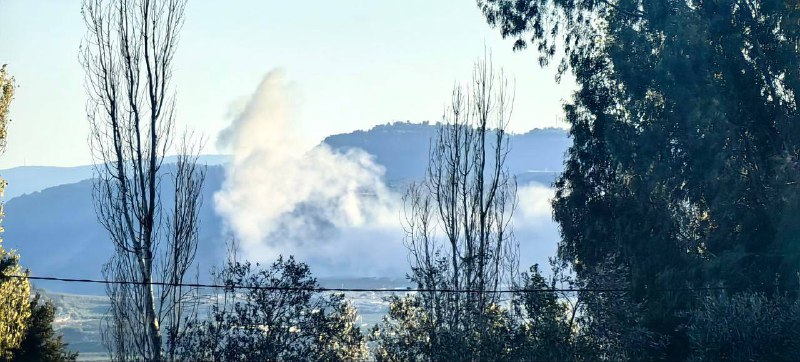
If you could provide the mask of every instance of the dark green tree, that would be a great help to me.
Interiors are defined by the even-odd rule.
[[[69,351],[66,343],[62,341],[63,336],[55,332],[53,326],[56,311],[56,307],[50,300],[42,301],[40,294],[36,294],[30,301],[30,306],[31,314],[26,323],[25,334],[19,347],[13,351],[13,360],[18,361],[75,361],[77,357],[77,353]]]
[[[555,267],[550,279],[543,276],[537,265],[533,265],[528,272],[522,274],[521,292],[516,292],[510,303],[515,318],[512,335],[513,341],[509,344],[514,347],[510,357],[514,360],[537,361],[574,360],[584,353],[581,349],[573,329],[576,314],[572,313],[575,309],[575,305],[568,302],[567,295],[561,295],[547,290],[561,287],[561,275]]]
[[[740,361],[796,361],[800,353],[800,332],[797,328],[800,323],[800,304],[797,299],[784,297],[767,298],[764,294],[755,292],[746,292],[733,295],[725,293],[704,297],[701,306],[689,314],[690,320],[686,327],[692,349],[691,360],[702,361],[719,361],[723,360]]]
[[[227,287],[221,295],[214,296],[207,318],[187,321],[186,332],[178,342],[178,360],[226,361],[259,361],[264,360],[297,361],[317,360],[322,361],[365,360],[368,352],[365,338],[357,324],[357,315],[354,306],[346,300],[342,294],[327,295],[317,290],[320,286],[312,275],[307,265],[297,261],[292,257],[285,259],[281,257],[268,268],[246,262],[231,261],[215,278]]]
[[[599,278],[595,268],[612,256],[622,277],[634,291],[627,296],[632,304],[641,306],[643,325],[652,332],[669,338],[664,350],[653,348],[646,356],[686,359],[690,344],[684,328],[686,312],[696,308],[700,299],[692,293],[674,290],[689,287],[723,286],[735,290],[796,293],[800,258],[797,217],[800,146],[797,95],[800,85],[798,42],[798,5],[796,1],[706,1],[482,0],[478,2],[490,25],[497,27],[503,36],[514,38],[516,50],[534,44],[544,65],[561,53],[560,74],[571,70],[579,87],[565,111],[574,145],[569,150],[564,173],[558,181],[553,213],[563,233],[558,256],[573,267],[579,282],[598,286],[606,279]]]

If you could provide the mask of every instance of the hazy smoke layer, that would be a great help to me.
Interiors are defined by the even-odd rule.
[[[303,148],[299,139],[292,132],[290,98],[281,72],[273,71],[266,75],[243,110],[219,136],[219,146],[232,152],[233,158],[226,171],[226,179],[214,198],[216,210],[224,219],[228,228],[239,240],[244,257],[254,261],[268,261],[280,254],[292,254],[311,264],[315,271],[324,274],[347,275],[402,274],[405,258],[396,258],[403,250],[397,210],[399,197],[389,191],[382,181],[383,168],[375,164],[369,155],[363,151],[335,152],[324,144],[309,150]],[[371,260],[386,260],[380,264]]]
[[[227,230],[239,239],[243,258],[253,261],[269,262],[279,255],[294,255],[311,265],[318,276],[402,276],[408,272],[407,251],[401,242],[404,235],[400,222],[400,196],[405,190],[389,190],[382,181],[383,167],[375,164],[370,154],[357,150],[340,153],[323,144],[308,151],[292,131],[291,96],[280,72],[271,72],[264,78],[251,98],[233,118],[232,124],[221,133],[218,140],[219,146],[234,155],[226,170],[226,179],[214,198],[216,210],[225,219]],[[551,188],[535,184],[521,185],[518,192],[519,204],[514,219],[515,234],[520,244],[521,267],[526,269],[533,263],[547,264],[547,257],[554,255],[559,232],[551,219],[550,200],[554,194]]]
[[[552,210],[551,201],[554,196],[554,189],[535,183],[521,185],[517,192],[518,200],[518,206],[514,215],[513,222],[515,236],[520,245],[520,267],[525,270],[536,262],[545,271],[549,270],[548,257],[555,256],[557,249],[557,243],[560,237],[557,225],[552,219]]]

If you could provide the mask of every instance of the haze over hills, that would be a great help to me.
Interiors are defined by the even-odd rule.
[[[0,170],[0,176],[9,183],[3,194],[3,200],[9,200],[15,197],[34,192],[43,190],[50,187],[83,181],[92,178],[94,170],[92,165],[84,165],[80,166],[68,167],[46,166],[22,166]],[[228,161],[229,156],[225,155],[202,155],[199,160],[200,163],[210,165],[220,165]],[[165,163],[174,163],[176,156],[169,156],[165,158]]]
[[[9,179],[9,195],[18,195],[7,198],[4,242],[7,247],[19,250],[23,265],[31,269],[33,275],[51,275],[81,278],[99,278],[101,265],[108,260],[112,250],[105,231],[96,221],[92,196],[91,165],[71,168],[45,167],[23,167],[0,171],[0,175]],[[395,123],[375,127],[370,130],[330,136],[323,141],[338,153],[353,148],[359,148],[374,156],[374,161],[385,168],[384,179],[392,191],[402,194],[406,182],[420,179],[424,176],[429,140],[435,134],[436,126],[428,124]],[[544,129],[511,136],[512,148],[507,163],[512,173],[517,175],[521,186],[535,184],[541,189],[550,184],[561,167],[563,156],[570,142],[565,131],[560,129]],[[226,160],[226,156],[208,156],[201,161],[209,165],[203,192],[204,202],[200,212],[200,243],[197,259],[201,269],[201,279],[206,278],[208,268],[218,264],[223,257],[225,237],[223,221],[214,210],[214,195],[224,182],[225,170],[220,164]],[[388,261],[362,260],[361,268],[352,268],[350,260],[308,260],[314,272],[323,278],[328,277],[385,276],[402,278],[405,258],[398,256],[396,260]],[[541,218],[532,224],[522,225],[517,233],[519,239],[541,240],[522,251],[531,253],[537,251],[546,257],[554,250],[557,233],[547,215],[526,216],[522,209],[522,217]],[[53,291],[86,294],[103,294],[102,287],[89,284],[35,283],[39,286]],[[350,231],[340,237],[369,237],[372,243],[386,242],[386,238],[402,239],[402,235],[370,234],[369,229]],[[546,202],[546,194],[520,188],[521,203],[529,204]],[[395,265],[394,269],[370,268],[374,263]],[[14,189],[18,185],[25,192]],[[292,212],[304,212],[302,208]],[[165,171],[173,166],[167,165]]]

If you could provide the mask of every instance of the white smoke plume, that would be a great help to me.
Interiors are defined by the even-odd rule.
[[[517,191],[518,205],[515,215],[515,217],[521,220],[528,220],[524,224],[529,227],[534,226],[540,226],[535,223],[546,223],[551,221],[552,209],[551,201],[555,195],[555,189],[536,183],[531,183],[526,185],[522,185]]]
[[[515,236],[520,246],[520,265],[524,271],[534,263],[539,264],[541,270],[549,270],[548,258],[556,255],[558,241],[560,237],[557,224],[552,220],[552,207],[551,202],[555,194],[555,189],[536,183],[532,183],[525,185],[521,185],[517,193],[518,205],[513,218]]]
[[[319,274],[348,275],[401,275],[405,267],[405,251],[401,241],[403,233],[399,226],[399,196],[387,189],[382,180],[383,168],[373,162],[372,157],[363,151],[353,150],[343,153],[335,151],[323,144],[309,150],[304,148],[301,141],[292,131],[292,98],[281,71],[273,71],[266,75],[242,111],[218,137],[219,147],[231,151],[234,157],[226,169],[226,179],[214,198],[215,208],[225,221],[227,228],[238,238],[244,258],[255,261],[269,261],[280,255],[294,255],[310,264]],[[384,260],[384,263],[371,263],[375,260]]]

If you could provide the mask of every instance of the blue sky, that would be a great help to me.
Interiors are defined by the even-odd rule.
[[[310,147],[326,136],[398,120],[437,121],[455,83],[469,80],[473,63],[487,49],[492,52],[494,63],[515,77],[516,99],[511,131],[523,132],[536,127],[566,126],[560,122],[561,105],[575,86],[571,78],[565,78],[560,85],[554,82],[554,69],[541,69],[537,63],[535,50],[513,53],[511,40],[501,40],[498,31],[488,27],[473,0],[444,0],[230,1],[190,0],[174,67],[174,83],[178,98],[178,127],[193,129],[207,139],[205,153],[216,153],[215,135],[230,123],[229,114],[242,105],[266,73],[275,68],[283,69],[294,90],[296,109],[294,127]],[[85,115],[84,74],[78,60],[78,51],[84,32],[79,0],[0,0],[0,64],[7,63],[19,86],[12,108],[7,152],[0,159],[0,168],[24,165],[77,165],[91,162],[87,144],[88,126]]]

